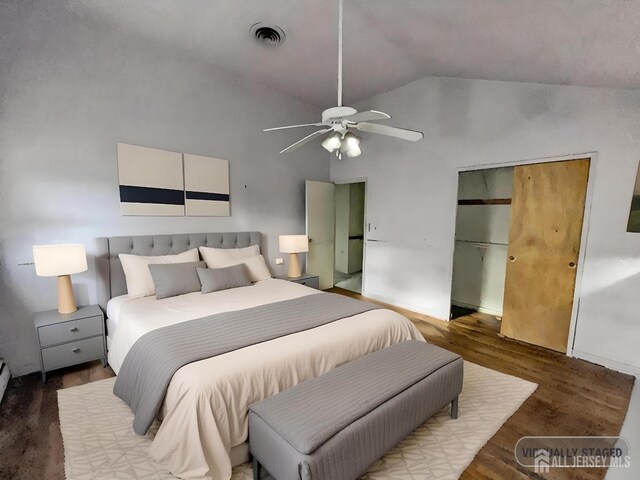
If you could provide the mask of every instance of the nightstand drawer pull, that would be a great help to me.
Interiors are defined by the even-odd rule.
[[[74,353],[78,353],[80,352],[80,348],[76,348],[78,347],[72,349],[73,354]]]
[[[74,327],[69,330],[71,332],[77,332],[78,330],[78,328],[74,326]]]

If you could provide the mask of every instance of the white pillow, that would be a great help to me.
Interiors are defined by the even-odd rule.
[[[225,262],[220,262],[215,268],[224,268],[242,264],[246,266],[249,276],[250,281],[253,283],[267,279],[272,278],[271,274],[262,255],[255,255],[252,257],[240,260],[236,259],[229,259]]]
[[[253,283],[267,279],[272,278],[271,274],[262,255],[257,255],[247,259],[243,262],[248,270],[250,279]]]
[[[167,264],[191,262],[195,262],[199,261],[198,250],[195,248],[188,251],[175,255],[153,256],[143,256],[128,254],[119,254],[126,280],[128,294],[129,298],[139,298],[147,296],[155,295],[155,286],[148,265],[151,264]]]
[[[223,268],[241,263],[244,260],[261,254],[258,244],[244,248],[238,248],[226,249],[207,247],[199,247],[200,253],[208,268]]]

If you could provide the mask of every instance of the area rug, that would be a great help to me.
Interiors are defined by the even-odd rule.
[[[382,480],[457,479],[471,462],[477,453],[502,425],[537,388],[536,384],[470,363],[465,361],[463,390],[459,402],[459,416],[457,420],[450,419],[447,406],[406,438],[373,466],[362,478],[366,480]],[[149,458],[147,452],[159,426],[157,420],[146,437],[137,436],[132,430],[133,415],[127,406],[111,393],[115,378],[112,378],[58,391],[60,426],[64,443],[66,479],[71,480],[114,480],[118,479],[171,480],[177,478],[167,472]],[[234,469],[232,480],[252,480],[251,465],[245,464]]]

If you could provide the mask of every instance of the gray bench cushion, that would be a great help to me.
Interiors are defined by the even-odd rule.
[[[401,343],[365,356],[320,376],[302,383],[295,387],[251,405],[250,410],[260,417],[299,452],[309,454],[348,425],[399,393],[446,365],[461,357],[444,349],[415,340]]]
[[[249,443],[257,471],[261,463],[278,480],[352,480],[358,478],[372,464],[413,430],[446,405],[456,399],[462,388],[463,360],[457,355],[432,345],[410,340],[376,352],[252,405],[249,414]]]

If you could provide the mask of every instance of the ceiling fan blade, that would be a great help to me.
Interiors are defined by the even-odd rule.
[[[286,153],[294,150],[302,146],[315,138],[324,134],[332,130],[332,128],[327,128],[325,129],[319,130],[305,137],[293,144],[281,151],[280,153]]]
[[[263,129],[263,132],[273,131],[280,130],[295,128],[303,127],[318,126],[324,126],[327,124],[321,123],[310,123],[308,124],[303,124],[286,126]]]
[[[383,125],[374,124],[372,123],[360,122],[353,126],[355,128],[359,130],[376,134],[380,134],[399,138],[404,140],[417,141],[423,138],[424,136],[422,132]]]
[[[342,119],[351,122],[362,122],[391,119],[391,116],[383,112],[372,110],[360,112],[349,116],[347,116]]]

